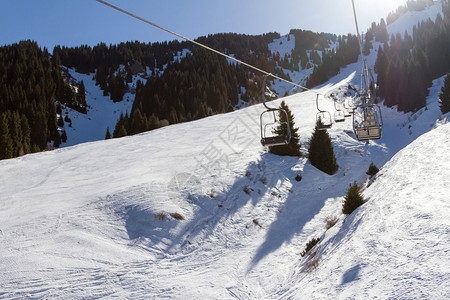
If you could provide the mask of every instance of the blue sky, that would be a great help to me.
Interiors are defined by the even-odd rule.
[[[187,37],[195,39],[200,36],[215,33],[231,32],[249,34],[259,34],[276,31],[283,35],[293,28],[340,34],[356,33],[352,13],[351,0],[230,0],[224,1],[202,0],[108,0],[113,4]],[[25,39],[36,40],[41,47],[45,46],[51,51],[54,45],[76,46],[84,44],[95,45],[100,42],[116,44],[125,41],[155,42],[175,39],[174,36],[113,10],[93,0],[16,0],[12,1],[2,0],[0,6],[0,45],[10,44]],[[387,14],[406,2],[406,0],[355,0],[361,30],[365,31],[373,21],[379,22],[380,18],[385,18]]]

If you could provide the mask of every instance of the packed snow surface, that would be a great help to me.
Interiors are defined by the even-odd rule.
[[[449,240],[448,206],[449,162],[444,158],[450,149],[448,116],[440,116],[436,94],[442,84],[442,77],[430,91],[428,106],[411,116],[383,107],[385,126],[383,139],[368,144],[357,141],[351,131],[351,120],[333,125],[330,133],[340,169],[335,175],[329,176],[316,169],[304,158],[280,157],[264,152],[259,143],[259,116],[264,107],[257,105],[235,112],[168,127],[131,137],[88,143],[0,162],[0,287],[0,298],[81,298],[86,297],[216,299],[236,298],[240,299],[377,297],[384,298],[448,298]],[[326,85],[315,91],[298,94],[284,98],[294,114],[302,145],[307,145],[314,126],[316,114],[316,94],[342,93],[349,84],[359,81],[353,70],[358,69],[359,63],[346,68]],[[342,214],[341,207],[346,188],[355,180],[364,186],[368,177],[365,173],[371,161],[380,167],[389,161],[372,185],[363,192],[367,203],[346,219]],[[307,242],[314,237],[322,237],[315,254],[316,263],[308,256],[300,256]],[[323,221],[331,215],[338,219],[337,224],[326,232]],[[320,105],[334,112],[334,106],[328,98],[323,98]],[[403,150],[417,136],[436,127]],[[293,178],[299,173],[304,178],[299,183]],[[279,105],[279,99],[270,104]]]
[[[259,144],[259,118],[264,106],[256,105],[234,112],[167,127],[130,137],[80,144],[71,147],[0,161],[0,299],[37,298],[81,299],[88,298],[146,299],[151,298],[210,299],[450,299],[450,229],[449,218],[450,138],[449,114],[442,116],[437,100],[444,78],[435,79],[430,89],[426,107],[414,113],[403,114],[392,108],[382,107],[384,126],[382,139],[368,143],[358,142],[351,130],[351,117],[342,123],[334,123],[329,131],[339,167],[336,174],[329,176],[313,167],[306,158],[281,157],[266,153]],[[348,86],[358,87],[361,61],[341,69],[340,73],[318,89],[283,98],[293,112],[304,155],[316,120],[316,93],[320,93],[319,106],[334,115],[335,107],[329,97],[331,93],[350,103]],[[108,106],[107,113],[117,115],[132,104],[102,104],[101,92],[89,77],[73,74],[78,80],[83,79],[91,100],[99,99],[98,107],[90,103],[92,116]],[[363,187],[363,196],[368,201],[347,218],[340,212],[347,187],[355,181]],[[365,173],[372,160],[382,171],[369,181]],[[98,128],[91,128],[101,138],[112,118],[103,117]],[[305,257],[300,256],[307,242],[316,237],[321,240]],[[72,118],[74,129],[69,135],[81,142],[85,138]],[[335,218],[336,224],[327,230],[324,223],[327,218]],[[367,57],[368,65],[374,67],[376,51]],[[268,104],[279,106],[281,98]],[[87,125],[90,116],[80,116]],[[294,180],[298,173],[303,177],[301,181]]]

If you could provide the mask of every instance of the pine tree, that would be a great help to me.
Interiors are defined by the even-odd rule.
[[[31,139],[32,143],[38,146],[41,150],[45,149],[48,135],[47,134],[48,129],[47,125],[47,121],[44,113],[37,113],[34,118],[33,122],[33,126],[31,128]]]
[[[109,128],[109,126],[108,126],[106,131],[105,138],[106,139],[111,139],[111,134]]]
[[[31,148],[31,152],[34,153],[40,152],[41,151],[38,145],[34,144],[33,144]]]
[[[375,175],[379,172],[379,168],[372,162],[374,161],[372,161],[366,173],[368,175],[371,177]]]
[[[149,119],[149,130],[153,130],[158,128],[159,126],[159,121],[158,117],[157,117],[153,114],[152,114]]]
[[[62,117],[62,115],[60,115],[57,121],[58,128],[59,127],[64,127],[64,121]]]
[[[83,80],[82,80],[78,88],[78,91],[76,95],[77,103],[78,108],[79,106],[79,111],[83,113],[87,113],[87,109],[86,94],[85,88]]]
[[[284,101],[282,101],[279,108],[283,110],[287,113],[289,121],[289,125],[291,134],[291,139],[288,145],[273,146],[269,147],[269,152],[277,155],[286,156],[296,156],[301,157],[302,155],[300,149],[299,137],[298,132],[298,128],[295,129],[294,116],[289,108]],[[286,114],[280,111],[278,114],[278,118],[280,122],[277,128],[275,128],[273,133],[279,136],[285,136],[288,134],[286,122]]]
[[[439,94],[440,104],[440,108],[443,114],[450,112],[450,73],[445,77],[444,84],[444,85],[441,90],[442,93]]]
[[[13,149],[12,150],[13,156],[11,157],[16,157],[19,153],[20,149],[22,148],[22,144],[23,136],[21,126],[21,122],[19,114],[16,110],[15,112],[7,114],[9,118],[9,134],[11,138],[12,142]]]
[[[316,125],[315,129],[313,133],[310,141],[309,154],[309,160],[313,166],[326,173],[330,175],[334,174],[338,170],[338,166],[336,162],[336,159],[330,136],[326,130],[319,130],[320,120],[319,120]]]
[[[23,138],[22,142],[22,146],[24,154],[27,154],[31,152],[30,137],[30,132],[31,134],[30,127],[28,121],[28,120],[25,115],[22,115],[21,118],[21,122],[22,138]]]
[[[61,144],[61,137],[59,133],[57,132],[55,136],[55,139],[53,145],[54,147],[59,148],[59,147]]]
[[[122,125],[118,127],[117,126],[113,134],[113,138],[118,138],[122,137],[127,136],[127,132],[124,126],[125,125]]]
[[[0,159],[5,159],[12,158],[13,156],[13,142],[10,135],[8,121],[6,115],[7,114],[1,114],[0,117],[0,141],[1,139],[0,148]]]
[[[360,206],[365,203],[365,202],[362,195],[361,195],[359,187],[355,181],[354,183],[350,185],[344,198],[344,201],[342,211],[345,215],[350,215],[354,210]]]
[[[65,130],[64,130],[61,136],[61,139],[63,143],[66,143],[67,141],[67,135]]]
[[[172,106],[170,109],[169,117],[168,119],[170,124],[175,124],[179,122],[178,119],[177,114],[174,108]]]

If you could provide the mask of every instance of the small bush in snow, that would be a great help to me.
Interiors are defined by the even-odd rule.
[[[247,186],[246,185],[243,189],[244,192],[248,195],[252,194],[251,193],[252,190],[253,192],[253,189],[252,189]]]
[[[337,217],[333,216],[328,216],[325,220],[325,227],[327,230],[331,228],[337,223],[339,219]]]
[[[266,177],[262,177],[259,179],[262,184],[266,185],[267,184],[267,180]]]
[[[361,205],[365,203],[365,202],[360,192],[360,188],[355,181],[354,183],[350,185],[344,198],[344,201],[342,211],[345,215],[349,215],[357,208]]]
[[[208,192],[207,191],[207,196],[211,198],[214,198],[215,196],[215,191],[216,190],[212,189]]]
[[[164,212],[156,214],[155,213],[154,218],[158,220],[163,221],[165,220],[167,216],[166,213],[162,213]]]
[[[316,269],[318,267],[319,263],[320,260],[318,256],[316,256],[316,252],[314,252],[310,254],[310,258],[305,264],[301,271],[307,273],[309,273]]]
[[[372,161],[366,173],[368,175],[371,177],[372,177],[376,174],[378,173],[379,169]]]
[[[261,227],[262,229],[262,224],[261,226],[257,219],[253,219],[253,223],[257,226]]]
[[[296,181],[299,182],[302,180],[302,176],[299,174],[297,174],[295,178]]]
[[[183,216],[180,214],[176,212],[177,213],[172,213],[171,215],[174,219],[179,220],[183,220],[185,219],[184,216]]]
[[[301,254],[302,258],[303,257],[320,241],[320,238],[313,238],[313,239],[309,241],[306,245],[305,249],[304,250]]]

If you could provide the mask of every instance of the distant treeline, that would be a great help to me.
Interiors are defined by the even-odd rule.
[[[64,138],[61,104],[85,113],[89,108],[86,102],[83,82],[74,82],[65,68],[72,68],[81,73],[95,73],[95,79],[105,95],[116,101],[122,101],[125,92],[132,91],[136,96],[131,112],[123,112],[112,135],[116,137],[154,129],[163,125],[198,119],[213,114],[226,112],[235,109],[240,100],[253,103],[258,101],[261,89],[261,75],[246,67],[190,43],[177,41],[158,43],[127,42],[116,45],[99,44],[93,47],[83,46],[71,48],[56,46],[51,56],[46,48],[42,49],[34,42],[28,41],[0,48],[0,135],[2,140],[0,152],[0,158],[7,158],[34,151],[45,150],[49,141],[57,147]],[[389,37],[383,20],[378,24],[374,23],[365,36],[364,53],[370,53],[374,39],[384,45],[379,48],[375,70],[378,75],[379,95],[387,105],[398,105],[401,110],[412,111],[425,105],[425,98],[432,79],[442,76],[450,69],[450,28],[448,0],[443,0],[444,17],[438,16],[436,22],[429,20],[415,27],[413,36],[399,35]],[[292,29],[288,38],[295,37],[295,46],[291,53],[282,56],[278,53],[271,53],[268,45],[281,36],[277,32],[254,36],[235,34],[216,34],[198,38],[199,42],[284,78],[290,79],[287,70],[296,71],[307,68],[315,68],[305,84],[310,87],[323,83],[339,72],[339,68],[357,60],[359,52],[357,36],[352,35],[342,36]],[[138,74],[146,80],[137,82],[135,87],[131,86],[132,76]]]
[[[84,46],[72,48],[62,47],[55,47],[53,55],[59,57],[64,66],[75,69],[79,72],[88,73],[96,71],[96,82],[104,92],[104,95],[109,95],[113,101],[121,101],[131,82],[133,74],[145,71],[149,74],[146,83],[138,82],[136,86],[136,98],[131,112],[124,113],[117,123],[113,136],[117,137],[153,129],[159,124],[174,123],[202,118],[209,115],[233,110],[241,99],[249,103],[259,100],[261,76],[250,69],[190,43],[174,41],[161,43],[148,43],[130,42],[107,46],[102,43],[94,47]],[[310,31],[292,30],[291,34],[295,36],[295,48],[292,53],[282,57],[269,51],[268,44],[281,37],[278,33],[270,33],[256,36],[237,34],[216,34],[198,38],[197,41],[212,48],[231,55],[250,64],[289,80],[282,68],[294,71],[322,63],[320,57],[315,51],[324,50],[336,36],[329,34],[317,34]],[[309,58],[306,50],[314,50]],[[184,59],[178,59],[184,50]]]

